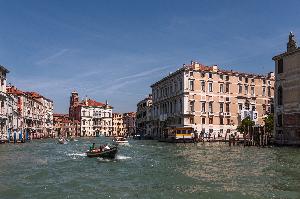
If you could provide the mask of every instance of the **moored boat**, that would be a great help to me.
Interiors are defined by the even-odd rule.
[[[88,157],[92,158],[93,157],[110,158],[111,159],[115,158],[116,154],[118,150],[116,146],[109,148],[108,150],[107,148],[99,149],[101,148],[97,149],[93,149],[86,152],[87,156]]]

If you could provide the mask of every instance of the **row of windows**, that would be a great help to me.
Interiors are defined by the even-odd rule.
[[[230,88],[229,84],[220,84],[219,87],[219,92],[222,93],[228,93],[230,92]],[[192,91],[194,91],[194,80],[190,80],[189,89]],[[209,92],[213,92],[213,84],[214,83],[210,82],[208,84],[208,90]],[[201,81],[201,91],[204,92],[205,92],[205,82],[203,81]],[[239,84],[238,89],[238,93],[241,94],[243,90],[243,85]],[[256,87],[252,86],[250,88],[250,94],[253,95],[255,94],[255,88]],[[262,96],[266,96],[266,87],[262,87]],[[245,94],[248,94],[249,87],[250,86],[246,85],[244,87]],[[271,89],[272,88],[268,87],[268,96],[271,96]]]
[[[183,90],[183,84],[182,80],[178,80],[180,81],[175,81],[170,85],[166,86],[163,88],[158,88],[153,91],[153,97],[154,99],[168,96],[171,93]]]
[[[222,125],[231,125],[231,119],[225,119],[221,117],[217,119],[219,119],[219,124]],[[214,122],[214,118],[212,117],[210,118],[208,118],[208,124],[213,124]],[[207,120],[206,122],[206,118],[202,118],[201,120],[201,124],[206,124]],[[194,119],[192,116],[190,119],[190,124],[194,124]]]
[[[241,76],[238,76],[238,80],[241,81],[243,81],[244,78],[245,82],[246,83],[250,83],[248,82],[254,83],[255,81],[255,79],[254,78],[250,78]],[[225,80],[228,81],[230,80],[230,76],[221,74],[216,74],[214,75],[218,75],[221,80]],[[213,78],[213,73],[208,73],[208,78],[211,79]],[[201,75],[202,78],[204,78],[206,73],[204,72],[202,72]],[[194,72],[192,71],[190,71],[189,74],[191,76],[193,76]],[[265,83],[266,85],[266,80],[264,79],[262,79],[264,85]],[[270,81],[267,82],[270,84]]]
[[[219,92],[224,93],[224,92],[229,93],[230,89],[230,86],[228,82],[227,84],[223,85],[225,84],[220,84],[220,87]],[[192,91],[194,91],[194,80],[190,80],[189,89]],[[208,84],[208,90],[209,92],[213,92],[213,84],[214,83],[210,82]],[[201,91],[204,92],[205,92],[206,88],[205,90],[205,81],[201,81]]]

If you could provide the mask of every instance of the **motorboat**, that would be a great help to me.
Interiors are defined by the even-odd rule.
[[[86,156],[91,158],[95,157],[106,158],[112,159],[115,158],[116,154],[118,150],[117,146],[110,147],[106,146],[106,147],[88,150],[86,153],[88,155]]]

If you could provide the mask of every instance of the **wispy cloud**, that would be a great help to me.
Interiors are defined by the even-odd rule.
[[[130,84],[136,83],[142,81],[143,81],[148,78],[152,78],[154,76],[150,76],[157,73],[174,67],[173,65],[171,66],[159,67],[137,73],[132,75],[128,75],[121,77],[115,79],[109,82],[109,85],[105,84],[97,87],[94,87],[91,89],[87,91],[92,94],[96,94],[97,92],[101,92],[102,94],[109,95],[115,92],[120,90]]]
[[[38,65],[48,64],[50,63],[54,60],[60,57],[69,51],[71,50],[68,49],[62,49],[57,52],[51,55],[40,60],[35,63]]]

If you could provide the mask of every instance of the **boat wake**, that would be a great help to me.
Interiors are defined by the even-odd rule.
[[[86,153],[67,153],[66,155],[70,157],[72,157],[72,159],[77,159],[77,157],[85,157],[86,155]]]
[[[121,155],[117,155],[115,159],[120,160],[124,160],[131,159],[131,157]]]

